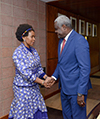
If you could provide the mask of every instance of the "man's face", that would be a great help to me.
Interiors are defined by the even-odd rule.
[[[65,33],[66,35],[65,30],[63,26],[59,27],[57,24],[57,22],[54,23],[55,31],[55,32],[58,36],[58,38],[64,38],[66,36]]]

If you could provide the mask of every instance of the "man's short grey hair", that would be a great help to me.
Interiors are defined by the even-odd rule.
[[[71,21],[68,17],[64,15],[62,15],[58,16],[55,20],[54,23],[57,22],[57,24],[60,28],[62,25],[65,25],[70,28],[72,28]]]

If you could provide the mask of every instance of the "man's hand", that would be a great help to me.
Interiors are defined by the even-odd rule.
[[[77,96],[77,102],[79,106],[84,107],[85,105],[84,99],[84,95],[80,96]]]
[[[55,82],[55,80],[51,77],[47,77],[45,81],[44,80],[44,85],[46,88],[50,88]]]
[[[55,83],[55,79],[51,77],[51,86]]]

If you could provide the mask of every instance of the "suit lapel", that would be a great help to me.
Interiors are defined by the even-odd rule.
[[[74,30],[73,30],[69,37],[68,38],[68,39],[65,45],[61,55],[60,56],[60,60],[61,60],[63,56],[66,52],[67,51],[69,46],[70,46],[70,44],[73,39]]]

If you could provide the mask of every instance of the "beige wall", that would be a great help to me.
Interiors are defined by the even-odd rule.
[[[14,51],[15,48],[20,44],[15,37],[15,33],[16,29],[20,23],[28,23],[32,25],[36,32],[36,41],[34,45],[40,55],[41,59],[42,66],[45,67],[46,67],[46,12],[45,14],[46,5],[45,3],[40,1],[41,0],[0,0],[0,117],[1,117],[9,113],[10,105],[12,101],[13,97],[12,84],[14,76],[14,65],[12,59],[12,55]]]

